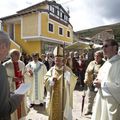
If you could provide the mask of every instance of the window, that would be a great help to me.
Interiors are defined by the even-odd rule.
[[[64,21],[64,13],[62,13],[62,18]]]
[[[65,21],[69,21],[68,16],[65,15],[64,18],[65,16]]]
[[[2,30],[2,21],[0,21],[0,30]]]
[[[14,40],[14,24],[9,24],[8,32],[11,39]]]
[[[67,37],[70,37],[70,31],[67,31]]]
[[[50,14],[55,17],[64,22],[68,22],[69,21],[69,17],[64,11],[61,7],[53,5],[51,5],[49,6]]]
[[[59,34],[62,35],[63,35],[63,28],[59,27]]]
[[[53,13],[54,13],[54,9],[51,5],[50,7],[50,11]]]
[[[54,8],[54,11],[55,15],[59,16],[59,12],[57,8]]]
[[[51,23],[49,23],[49,31],[52,32],[53,32],[53,24]]]

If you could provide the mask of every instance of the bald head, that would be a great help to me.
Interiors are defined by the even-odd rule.
[[[3,61],[4,61],[4,60],[8,54],[8,52],[10,48],[10,38],[7,33],[6,33],[2,31],[0,31],[0,62]]]

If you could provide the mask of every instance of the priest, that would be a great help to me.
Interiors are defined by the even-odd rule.
[[[11,51],[10,49],[10,60],[7,61],[2,64],[5,66],[5,67],[7,71],[8,79],[11,93],[12,92],[14,92],[18,87],[19,89],[19,87],[23,82],[24,84],[24,75],[26,71],[26,69],[25,65],[20,59],[20,51],[16,49],[12,49]],[[26,104],[25,105],[26,101],[24,97],[24,101],[22,101],[22,102],[18,109],[11,115],[11,119],[14,120],[18,120],[24,116],[25,116],[27,111]]]
[[[28,104],[30,104],[30,107],[39,106],[40,104],[41,108],[44,104],[44,98],[45,94],[43,93],[45,93],[44,88],[44,76],[47,72],[47,68],[46,67],[43,63],[39,61],[39,53],[34,53],[33,52],[32,57],[33,60],[26,65],[27,70],[26,75],[26,81],[30,83],[31,83],[32,86],[30,91],[28,95],[28,102],[29,100]]]
[[[104,54],[107,58],[107,60],[100,69],[96,79],[93,81],[94,85],[99,89],[96,97],[95,106],[93,110],[92,120],[119,120],[120,118],[120,56],[118,54],[118,44],[115,40],[111,39],[110,39],[103,41],[103,52]]]
[[[72,116],[73,98],[73,91],[75,87],[77,78],[73,73],[71,69],[64,64],[63,55],[63,48],[61,46],[57,46],[54,50],[55,64],[47,73],[45,76],[45,84],[47,92],[46,103],[46,108],[49,116],[49,120],[72,120]]]

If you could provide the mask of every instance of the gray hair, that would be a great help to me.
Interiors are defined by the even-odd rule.
[[[103,51],[101,50],[99,50],[95,52],[94,55],[99,54],[102,58],[103,56]]]
[[[10,57],[12,58],[12,57],[15,52],[19,53],[19,56],[21,56],[20,51],[16,49],[11,49],[9,52]]]
[[[6,43],[4,44],[9,45],[10,43],[10,39],[9,35],[5,32],[0,30],[0,44]]]

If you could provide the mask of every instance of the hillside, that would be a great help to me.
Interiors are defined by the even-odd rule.
[[[83,37],[92,37],[98,33],[105,30],[110,29],[114,30],[113,31],[113,35],[114,33],[115,38],[119,43],[120,41],[120,23],[115,23],[117,24],[114,24],[103,26],[93,28],[79,31],[75,32],[75,36],[76,34],[78,38]]]

